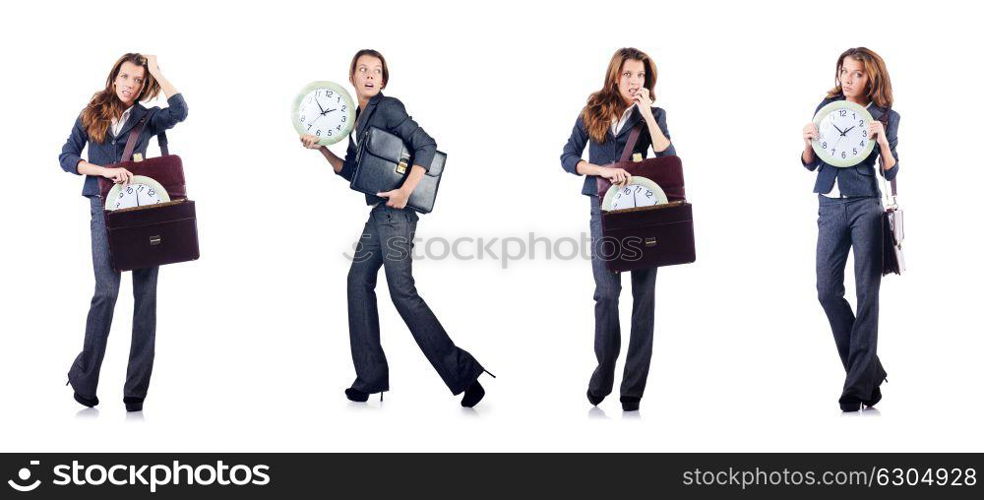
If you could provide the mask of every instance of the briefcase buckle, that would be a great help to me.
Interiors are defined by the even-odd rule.
[[[402,159],[396,167],[396,173],[401,174],[401,175],[406,173],[407,168],[408,164],[406,159]]]
[[[162,240],[161,236],[159,235],[152,235],[154,236],[150,236],[149,241],[151,246],[155,246],[160,244]]]
[[[654,237],[649,237],[645,238],[645,246],[648,247],[655,247],[657,244],[657,239]]]

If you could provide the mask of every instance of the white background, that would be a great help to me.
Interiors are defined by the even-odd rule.
[[[893,2],[787,2],[598,4],[512,2],[433,4],[422,2],[173,2],[151,5],[90,1],[20,5],[0,20],[4,72],[0,128],[6,168],[0,330],[0,451],[565,451],[982,451],[981,419],[980,232],[975,215],[982,176],[978,154],[980,28],[963,3],[941,1],[916,8]],[[653,56],[659,68],[656,103],[666,109],[673,142],[686,167],[688,193],[695,207],[698,263],[661,270],[657,282],[656,341],[647,391],[638,414],[622,414],[615,394],[593,411],[584,397],[593,359],[593,282],[588,261],[528,259],[502,269],[499,260],[420,260],[414,265],[418,288],[454,339],[500,378],[481,378],[489,394],[474,411],[463,410],[422,356],[388,298],[383,276],[378,289],[383,340],[390,363],[391,389],[383,403],[350,404],[341,393],[355,378],[349,355],[345,299],[346,253],[362,229],[369,210],[316,152],[302,149],[288,120],[295,93],[312,80],[346,81],[349,58],[360,47],[379,48],[391,64],[389,95],[399,97],[450,158],[435,213],[420,217],[418,237],[577,237],[588,229],[588,199],[579,194],[582,180],[562,171],[558,157],[586,96],[601,86],[609,57],[620,46],[637,46]],[[122,52],[157,53],[163,73],[185,94],[191,115],[170,133],[171,147],[185,162],[190,196],[198,202],[202,260],[160,270],[157,361],[144,413],[127,416],[121,403],[132,307],[129,276],[124,278],[101,378],[99,411],[81,411],[63,382],[80,347],[92,286],[87,201],[79,195],[83,180],[60,170],[56,158],[79,112]],[[879,351],[890,376],[879,411],[844,417],[836,406],[844,374],[815,291],[816,197],[811,192],[815,176],[799,166],[800,131],[832,82],[838,53],[857,44],[873,48],[887,60],[900,115],[900,200],[906,211],[908,274],[883,281]],[[622,309],[626,338],[631,299],[626,278]]]

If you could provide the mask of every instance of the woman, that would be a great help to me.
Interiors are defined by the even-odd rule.
[[[380,128],[399,136],[413,153],[414,164],[401,188],[366,196],[367,204],[374,205],[364,229],[348,275],[347,293],[351,350],[357,376],[351,387],[345,390],[348,400],[365,403],[370,394],[388,391],[388,366],[381,345],[375,287],[379,268],[384,269],[392,300],[418,345],[454,395],[464,392],[460,405],[473,408],[484,396],[485,392],[478,379],[485,370],[469,353],[455,346],[433,313],[416,291],[412,274],[411,244],[418,219],[417,214],[406,207],[410,195],[425,173],[436,152],[436,142],[408,115],[400,100],[381,94],[388,82],[389,72],[385,59],[378,51],[365,49],[356,53],[351,62],[349,79],[355,89],[358,102],[356,125],[351,135],[344,160],[319,143],[315,135],[303,135],[300,140],[306,148],[319,150],[340,177],[350,180],[355,169],[356,143],[370,126]]]
[[[874,406],[881,398],[880,384],[887,376],[877,355],[878,303],[882,264],[882,208],[875,168],[888,180],[894,180],[900,168],[896,151],[899,114],[892,110],[892,87],[885,64],[881,57],[866,47],[851,48],[841,54],[836,64],[835,85],[816,109],[836,100],[846,100],[866,107],[874,119],[868,126],[867,135],[878,145],[867,158],[854,167],[842,168],[832,167],[819,160],[812,149],[812,141],[820,135],[812,121],[803,128],[804,149],[800,159],[805,168],[818,172],[814,190],[819,196],[819,230],[816,261],[818,297],[830,323],[837,348],[847,376],[839,402],[842,411],[859,411],[861,405]],[[857,297],[857,316],[844,297],[844,270],[848,254],[853,246]]]
[[[129,53],[121,57],[112,67],[103,90],[96,93],[77,119],[59,158],[61,167],[67,172],[86,176],[83,193],[90,201],[92,257],[96,284],[87,319],[83,349],[71,366],[68,376],[76,401],[88,407],[96,406],[99,401],[96,395],[99,375],[119,289],[121,275],[111,267],[103,210],[104,202],[100,195],[98,178],[103,177],[117,183],[128,184],[134,175],[125,169],[104,166],[131,159],[122,157],[129,133],[142,119],[145,124],[136,144],[135,152],[145,155],[150,138],[186,119],[188,109],[183,97],[161,73],[155,56]],[[158,268],[133,270],[134,313],[131,347],[123,400],[128,411],[141,411],[148,388],[153,364],[156,321],[156,288]],[[159,107],[146,108],[140,102],[155,98],[162,90],[167,97],[168,107],[163,109]],[[87,161],[81,158],[81,153],[88,143]]]
[[[608,270],[598,249],[602,238],[601,217],[601,203],[597,189],[597,178],[602,177],[617,185],[624,185],[632,177],[623,169],[605,166],[618,161],[633,127],[644,126],[648,132],[641,135],[633,151],[646,156],[650,146],[657,157],[676,155],[669,137],[664,110],[652,105],[657,74],[655,64],[649,56],[636,48],[621,48],[614,54],[609,64],[602,89],[592,94],[577,119],[561,158],[562,168],[573,174],[586,176],[581,194],[589,196],[591,209],[592,268],[595,282],[595,351],[598,362],[588,385],[587,398],[592,405],[598,405],[613,389],[615,365],[620,349],[620,328],[618,316],[618,302],[621,290],[621,274]],[[652,350],[656,268],[631,271],[633,302],[630,343],[621,388],[621,403],[625,412],[638,410],[648,374]],[[584,148],[589,143],[589,162],[581,158]]]

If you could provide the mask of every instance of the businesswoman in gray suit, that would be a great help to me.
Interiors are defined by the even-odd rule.
[[[883,59],[869,48],[851,48],[841,54],[836,65],[835,84],[816,110],[835,100],[846,100],[866,107],[874,119],[865,133],[878,144],[868,157],[854,167],[838,168],[819,161],[812,148],[812,141],[820,135],[812,121],[803,128],[804,149],[800,159],[805,168],[818,172],[814,190],[819,199],[818,239],[816,261],[818,298],[828,318],[846,376],[839,402],[842,411],[858,411],[862,405],[873,406],[881,400],[880,385],[887,375],[876,352],[877,344],[880,281],[882,274],[882,208],[877,174],[891,180],[897,176],[900,168],[896,151],[899,114],[891,109],[893,101],[891,82]],[[857,303],[857,315],[844,297],[844,273],[848,252],[853,248]]]
[[[614,54],[608,67],[602,89],[592,94],[576,120],[573,130],[561,156],[561,163],[564,170],[572,174],[585,176],[582,193],[590,198],[590,228],[592,243],[592,268],[595,284],[595,333],[594,348],[598,363],[588,384],[587,397],[591,405],[598,405],[613,389],[615,366],[620,350],[620,328],[618,314],[618,303],[621,290],[621,274],[608,270],[599,250],[602,239],[601,204],[597,190],[597,178],[602,177],[617,185],[625,184],[631,177],[624,169],[605,166],[617,161],[628,140],[631,130],[641,122],[648,132],[640,135],[634,151],[646,156],[650,147],[656,157],[675,155],[675,149],[671,143],[664,110],[652,105],[657,74],[655,65],[650,57],[638,49],[622,48]],[[651,360],[654,326],[656,268],[631,271],[633,303],[630,340],[621,389],[620,401],[625,412],[638,410],[645,386]],[[589,145],[589,161],[582,160],[583,149]]]
[[[469,353],[454,344],[434,314],[417,292],[412,274],[411,244],[418,219],[417,213],[406,208],[409,197],[432,162],[437,144],[408,114],[400,100],[381,94],[390,79],[385,57],[375,50],[365,49],[356,53],[349,68],[350,80],[355,89],[358,102],[356,125],[350,137],[344,160],[319,143],[315,135],[303,135],[300,140],[305,147],[319,150],[340,177],[350,181],[356,167],[357,142],[371,126],[396,134],[413,153],[414,166],[401,187],[391,191],[366,196],[367,204],[374,206],[365,227],[348,275],[347,294],[351,351],[357,377],[351,387],[345,390],[346,398],[356,402],[365,402],[370,394],[388,391],[388,365],[381,345],[375,287],[380,266],[385,270],[391,298],[418,345],[454,396],[464,392],[460,405],[473,408],[486,394],[478,379],[486,371]]]
[[[118,183],[129,183],[133,175],[125,169],[105,166],[131,159],[122,157],[129,133],[142,119],[145,124],[134,151],[145,155],[150,139],[163,131],[171,128],[186,118],[188,109],[183,97],[162,74],[158,66],[156,56],[128,53],[115,62],[108,76],[104,89],[96,93],[77,119],[59,157],[60,165],[66,172],[86,176],[82,195],[90,201],[92,255],[96,284],[87,319],[83,349],[71,366],[68,376],[76,401],[90,408],[100,402],[95,394],[120,284],[121,274],[111,268],[108,241],[103,212],[104,201],[100,195],[98,178],[103,177]],[[158,267],[133,270],[134,315],[130,355],[124,390],[124,403],[128,411],[141,411],[148,389],[153,365],[156,324],[156,290]],[[162,90],[167,97],[168,107],[145,108],[140,102],[155,98]],[[81,154],[88,145],[87,160],[83,160]]]

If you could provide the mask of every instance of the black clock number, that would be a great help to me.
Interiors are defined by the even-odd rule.
[[[842,151],[842,155],[841,153],[842,159],[846,159],[846,152],[844,151]]]
[[[839,111],[839,116],[843,117],[846,116],[846,110],[842,110],[844,109],[840,110]]]
[[[859,120],[859,126],[864,126],[864,120]]]
[[[319,138],[321,135],[321,130],[319,130],[321,129],[317,130],[316,134]]]
[[[853,151],[853,155],[855,155],[855,157],[858,153],[857,149],[855,148],[851,151]]]
[[[822,148],[825,149],[827,148],[827,142],[822,142]]]

